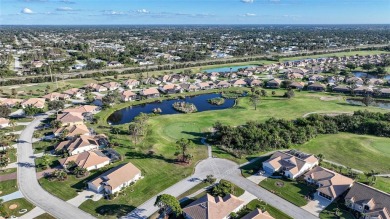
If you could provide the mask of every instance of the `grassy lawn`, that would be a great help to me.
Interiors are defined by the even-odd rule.
[[[325,159],[333,161],[355,169],[361,170],[366,172],[372,170],[378,171],[382,173],[390,173],[390,164],[388,161],[390,158],[389,138],[385,138],[365,135],[361,135],[346,133],[340,133],[335,135],[321,135],[310,141],[305,144],[296,146],[297,149],[308,153],[320,154],[318,153],[324,154]],[[353,159],[346,159],[346,157],[353,157]]]
[[[378,176],[375,184],[376,185],[372,186],[382,191],[386,192],[390,194],[390,178],[379,177]]]
[[[58,161],[59,157],[53,156],[48,156],[49,160],[49,167],[52,168],[53,168],[60,165]],[[45,167],[42,163],[42,157],[38,158],[36,158],[35,161],[36,167],[36,171],[39,172],[44,170],[48,167]]]
[[[343,52],[339,52],[326,54],[316,55],[303,56],[293,57],[281,58],[281,61],[300,60],[300,59],[311,58],[318,58],[335,56],[339,57],[346,56],[353,56],[357,54],[362,56],[369,55],[380,54],[385,53],[389,53],[389,52],[377,50],[362,50],[364,51],[359,51]]]
[[[0,175],[4,175],[16,172],[17,170],[17,168],[11,168],[3,170],[0,171]]]
[[[291,217],[282,212],[276,208],[261,201],[257,199],[254,199],[246,205],[244,209],[238,212],[238,215],[240,218],[251,212],[257,208],[267,212],[272,216],[277,219],[291,219]]]
[[[0,183],[0,189],[1,193],[0,196],[2,196],[10,194],[17,191],[18,189],[17,184],[17,180],[15,179],[13,180],[9,180],[1,182]]]
[[[58,144],[57,143],[56,141],[48,141],[44,140],[46,141],[39,141],[32,144],[33,145],[34,153],[38,153],[46,151],[50,151],[50,150],[54,149],[54,145]]]
[[[245,190],[232,183],[229,181],[224,180],[220,180],[220,183],[227,182],[233,185],[233,192],[231,194],[237,197],[242,196],[240,195],[244,194]]]
[[[278,179],[267,178],[267,179],[262,181],[259,185],[264,188],[279,196],[296,205],[300,207],[306,205],[308,201],[305,198],[305,196],[309,195],[314,189],[315,191],[314,187],[311,187],[305,184],[306,183],[301,183],[296,181],[285,179]],[[277,185],[277,183],[280,183],[281,185]]]
[[[355,217],[349,212],[339,207],[340,212],[338,217],[335,215],[336,209],[338,206],[337,202],[333,202],[322,211],[319,216],[320,216],[321,219],[337,219],[335,218],[342,219],[355,219]]]
[[[200,113],[167,115],[153,117],[149,119],[147,135],[141,143],[134,145],[129,139],[128,134],[109,134],[109,126],[105,123],[108,116],[114,111],[135,103],[127,103],[115,105],[112,109],[105,110],[98,114],[99,123],[92,126],[99,133],[104,133],[108,135],[112,142],[118,142],[121,146],[115,148],[118,152],[124,155],[124,159],[134,163],[145,175],[144,179],[136,183],[133,193],[126,193],[126,196],[120,196],[112,201],[101,200],[97,202],[89,200],[81,205],[80,208],[94,215],[106,213],[103,217],[115,217],[126,213],[150,198],[154,195],[192,173],[193,164],[189,166],[174,165],[172,162],[175,158],[174,154],[177,150],[174,143],[181,137],[192,139],[195,143],[194,147],[190,149],[190,153],[195,156],[193,163],[206,157],[206,148],[198,143],[201,136],[205,136],[204,132],[210,131],[213,124],[217,121],[233,125],[239,125],[251,120],[256,120],[263,121],[272,117],[291,119],[300,117],[309,112],[352,112],[356,110],[363,109],[386,112],[378,108],[353,106],[345,104],[344,100],[323,101],[319,98],[328,94],[324,93],[296,92],[296,97],[289,100],[280,97],[284,92],[284,90],[277,90],[275,96],[264,97],[258,107],[258,110],[255,111],[248,98],[239,99],[237,106],[231,109],[204,112]],[[128,124],[115,126],[125,132],[128,130]],[[244,157],[237,160],[241,163],[247,162],[251,158],[256,156],[251,156],[248,158]],[[224,151],[217,155],[218,156],[233,157]],[[148,151],[153,151],[155,155],[149,156],[147,155]],[[117,211],[108,211],[109,208],[117,209]],[[271,90],[267,90],[270,96]],[[259,152],[260,155],[265,152]]]
[[[22,214],[18,212],[23,209],[27,209],[27,212],[33,209],[35,206],[30,203],[25,199],[23,198],[19,198],[21,199],[17,199],[6,202],[3,203],[3,210],[5,211],[1,211],[1,215],[10,217],[11,215],[16,216],[18,217],[23,215],[27,213],[24,213]],[[16,205],[18,206],[14,209],[12,209],[8,208],[12,205]]]
[[[45,213],[39,216],[34,218],[35,219],[56,219],[54,217],[47,213]]]
[[[189,196],[202,189],[206,187],[210,186],[210,184],[205,182],[202,182],[190,189],[185,192],[177,197],[178,201],[179,200],[185,197]]]
[[[260,157],[255,161],[244,166],[240,167],[242,175],[247,178],[248,177],[256,173],[260,170],[262,169],[262,163],[270,158],[270,154],[269,156],[264,156]]]

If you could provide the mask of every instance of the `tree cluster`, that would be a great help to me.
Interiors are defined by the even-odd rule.
[[[376,113],[365,111],[356,111],[353,115],[343,114],[335,116],[329,116],[325,115],[313,114],[305,118],[301,118],[294,120],[288,120],[272,118],[263,123],[250,121],[244,125],[236,127],[228,125],[224,125],[218,122],[214,125],[216,131],[214,139],[215,143],[220,147],[238,156],[244,154],[248,154],[271,149],[287,148],[291,145],[302,144],[314,138],[319,134],[335,134],[339,132],[347,132],[359,134],[367,134],[385,137],[390,137],[390,113]]]

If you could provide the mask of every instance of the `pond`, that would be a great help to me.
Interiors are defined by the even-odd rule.
[[[390,101],[376,100],[370,105],[373,106],[385,109],[390,109]],[[347,103],[354,105],[365,106],[363,102],[361,100],[355,99],[346,99]]]
[[[196,96],[188,97],[183,99],[165,100],[161,102],[156,102],[131,106],[118,110],[109,116],[107,121],[109,124],[116,125],[123,124],[131,122],[134,118],[141,113],[153,113],[153,109],[159,108],[163,111],[159,115],[179,114],[180,112],[176,111],[172,106],[172,104],[178,101],[193,103],[196,107],[198,112],[213,110],[218,110],[225,109],[233,107],[235,103],[235,99],[225,99],[224,104],[220,105],[214,105],[210,104],[207,100],[213,98],[222,96],[219,94],[204,94]]]
[[[352,72],[353,75],[360,78],[366,78],[366,77],[371,79],[372,78],[379,78],[375,75],[373,75],[363,72]],[[386,80],[390,80],[390,75],[387,75],[382,79]]]
[[[203,70],[203,72],[209,73],[216,72],[224,72],[222,73],[229,72],[230,74],[230,71],[235,72],[239,71],[237,70],[241,68],[243,69],[256,66],[257,65],[245,65],[243,66],[232,66],[216,68],[208,69]]]

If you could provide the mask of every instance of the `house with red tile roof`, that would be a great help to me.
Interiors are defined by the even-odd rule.
[[[64,112],[59,114],[58,113],[56,120],[61,121],[62,125],[63,126],[67,126],[80,125],[84,124],[84,118],[82,115],[82,113],[76,112]]]
[[[99,144],[95,138],[88,136],[84,136],[82,135],[78,137],[71,140],[60,142],[55,148],[56,151],[60,151],[62,150],[67,151],[69,155],[73,155],[81,153],[87,151],[95,150],[99,149]]]
[[[183,214],[185,218],[190,219],[227,219],[232,212],[236,213],[244,207],[244,201],[230,194],[223,197],[214,197],[209,194],[207,194],[186,206],[183,210]]]
[[[110,158],[109,158],[100,151],[98,150],[94,150],[92,151],[88,151],[73,155],[59,160],[59,162],[64,169],[67,169],[70,162],[74,162],[78,167],[87,169],[89,171],[101,168],[105,166],[110,164]]]
[[[254,210],[243,217],[240,219],[276,219],[270,215],[267,211],[263,211],[259,209],[256,209]]]
[[[43,109],[45,105],[45,99],[43,98],[29,98],[31,99],[27,99],[21,102],[21,104],[22,108],[26,108],[28,106],[37,107],[35,108]]]
[[[145,96],[147,98],[155,98],[160,96],[160,95],[159,91],[155,88],[149,88],[147,89],[142,89],[144,90],[140,91],[140,95],[143,96]]]

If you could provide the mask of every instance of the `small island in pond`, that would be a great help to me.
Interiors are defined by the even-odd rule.
[[[225,103],[225,99],[220,97],[214,97],[216,98],[208,99],[208,102],[213,105],[223,105]]]
[[[174,104],[172,105],[174,109],[180,112],[187,113],[192,113],[197,111],[197,109],[195,105],[191,103],[185,102],[174,102],[176,103],[172,103]]]

